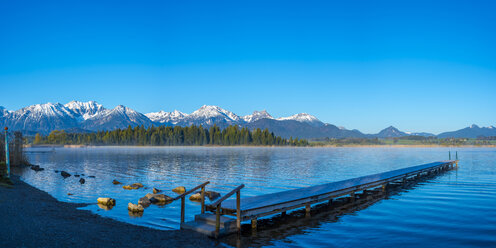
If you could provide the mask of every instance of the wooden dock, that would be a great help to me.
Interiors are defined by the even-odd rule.
[[[326,201],[331,205],[334,198],[336,198],[348,195],[352,201],[355,199],[355,194],[368,189],[379,188],[385,192],[387,184],[395,182],[405,182],[411,178],[418,178],[435,173],[451,169],[458,165],[458,160],[449,160],[447,161],[435,162],[366,176],[330,183],[280,192],[250,197],[241,198],[241,190],[245,185],[239,186],[212,204],[204,205],[204,196],[205,186],[210,182],[206,182],[183,194],[177,197],[182,199],[181,220],[181,229],[196,231],[215,238],[232,233],[240,232],[241,228],[241,222],[251,220],[252,228],[257,229],[257,218],[274,214],[281,213],[285,214],[288,210],[305,207],[307,214],[310,213],[311,205]],[[202,197],[201,214],[195,216],[195,221],[184,222],[184,197],[190,193],[202,187]],[[227,199],[235,194],[236,194],[236,199]],[[205,210],[209,211],[214,213],[205,213]]]

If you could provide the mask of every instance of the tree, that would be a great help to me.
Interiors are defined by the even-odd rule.
[[[36,133],[34,141],[34,144],[42,144],[43,140],[42,141],[42,136],[38,133]]]

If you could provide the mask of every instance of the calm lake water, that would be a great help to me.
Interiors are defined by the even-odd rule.
[[[160,229],[179,229],[180,200],[162,207],[153,205],[145,209],[143,217],[130,217],[127,210],[127,202],[135,203],[154,187],[161,189],[169,196],[177,196],[170,190],[178,186],[193,187],[207,180],[211,182],[206,188],[225,194],[243,182],[242,197],[258,195],[357,177],[430,162],[448,159],[448,151],[458,151],[460,161],[458,169],[419,183],[412,187],[358,211],[347,213],[337,218],[314,218],[310,224],[262,232],[243,241],[248,246],[303,247],[343,247],[358,246],[375,247],[379,246],[398,247],[467,247],[496,246],[496,149],[492,148],[255,148],[230,147],[226,148],[184,147],[149,148],[60,148],[48,153],[27,152],[31,162],[45,168],[41,173],[27,169],[19,172],[24,181],[49,193],[60,201],[92,204],[84,208],[97,214],[130,223]],[[111,210],[102,210],[95,204],[97,197],[111,197],[116,199],[118,205]],[[186,220],[192,220],[200,210],[199,204],[186,200]],[[64,170],[72,174],[85,174],[86,183],[81,185],[74,176],[65,179],[53,170]],[[147,188],[136,190],[124,190],[121,185],[112,185],[113,178],[125,184],[142,183]],[[226,241],[219,245],[232,245]]]

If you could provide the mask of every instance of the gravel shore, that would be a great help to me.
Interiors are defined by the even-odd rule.
[[[89,211],[76,209],[85,205],[60,202],[48,194],[21,181],[18,176],[13,176],[12,180],[15,184],[13,188],[0,187],[0,247],[122,247],[214,247],[219,245],[216,241],[196,233],[177,230],[173,231],[162,231],[120,222],[93,214]]]

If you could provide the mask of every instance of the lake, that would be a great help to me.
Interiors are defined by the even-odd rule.
[[[248,246],[301,247],[399,246],[408,247],[432,247],[441,245],[448,247],[469,247],[496,246],[496,148],[271,148],[239,147],[101,147],[97,148],[57,148],[52,152],[36,152],[35,148],[26,150],[30,162],[40,165],[45,171],[37,172],[27,169],[20,171],[22,180],[50,194],[60,201],[92,204],[84,208],[99,215],[134,224],[165,230],[179,228],[180,210],[180,200],[164,206],[149,206],[141,217],[129,216],[127,208],[128,201],[135,203],[154,187],[162,190],[169,196],[177,196],[170,190],[178,186],[184,186],[188,189],[209,180],[207,189],[225,194],[240,184],[246,184],[240,196],[252,196],[347,179],[437,161],[448,159],[448,151],[458,151],[460,161],[458,169],[447,172],[434,178],[422,181],[410,188],[388,197],[359,211],[345,213],[337,218],[327,218],[313,219],[311,224],[279,229],[273,232],[268,231],[243,239]],[[117,205],[111,210],[102,210],[95,204],[98,197],[111,197],[116,199]],[[200,204],[186,200],[186,221],[192,220],[200,211]],[[74,176],[65,179],[54,170],[63,170],[73,174],[84,174],[86,184],[80,184]],[[112,185],[114,179],[126,184],[141,183],[146,187],[138,190],[124,190],[121,185]],[[232,245],[227,240],[223,245]]]

